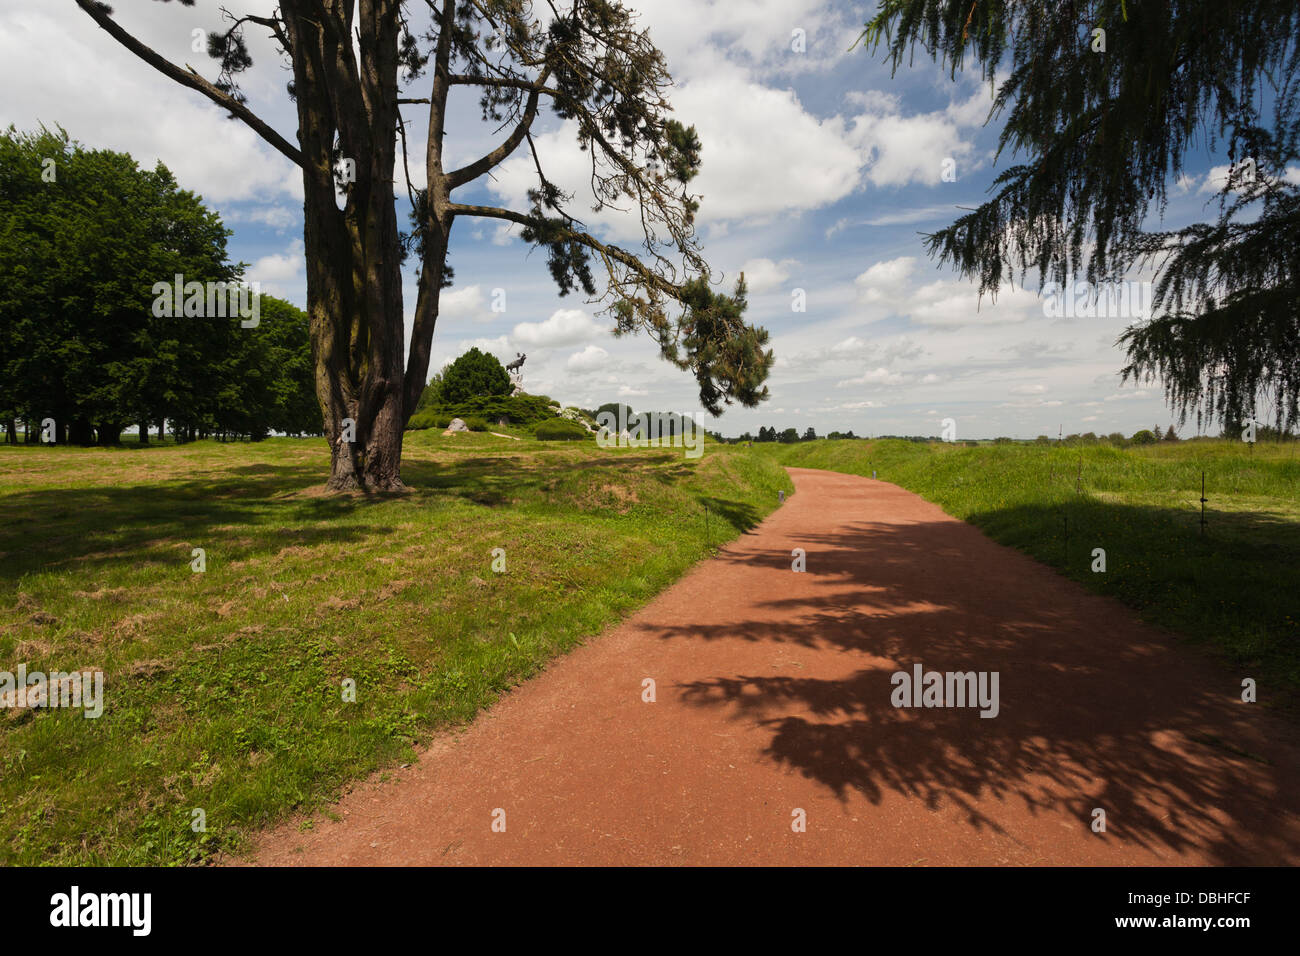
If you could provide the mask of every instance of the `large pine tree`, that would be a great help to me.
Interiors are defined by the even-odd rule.
[[[990,200],[927,239],[930,254],[979,279],[982,295],[1034,269],[1042,280],[1060,282],[1081,269],[1093,283],[1117,279],[1136,266],[1156,268],[1154,319],[1130,327],[1119,341],[1128,349],[1124,378],[1160,379],[1182,422],[1191,413],[1231,425],[1258,414],[1261,401],[1270,405],[1279,424],[1295,423],[1300,395],[1300,148],[1300,4],[1293,0],[1089,0],[1043,3],[1008,0],[882,0],[863,37],[870,48],[884,46],[895,70],[917,49],[956,72],[972,61],[997,88],[992,116],[1006,115],[999,151],[1024,158],[997,177]],[[1161,211],[1188,158],[1212,149],[1231,164],[1214,220],[1174,231],[1148,232],[1151,214]]]
[[[229,29],[209,37],[209,52],[221,64],[215,82],[168,60],[127,31],[100,0],[76,1],[117,42],[167,77],[204,95],[255,131],[303,171],[308,309],[317,361],[316,382],[332,456],[331,489],[399,490],[402,432],[424,389],[452,227],[459,218],[488,218],[519,225],[522,238],[546,250],[551,273],[563,294],[578,288],[609,306],[618,332],[647,331],[664,357],[697,377],[702,404],[716,414],[730,400],[753,406],[766,396],[765,380],[773,360],[765,331],[745,324],[743,282],[731,296],[713,292],[693,228],[698,201],[687,188],[701,165],[701,145],[693,129],[669,117],[669,78],[663,58],[631,12],[615,0],[578,0],[534,5],[513,0],[281,0],[272,15],[231,14]],[[572,124],[591,161],[591,181],[600,207],[625,205],[640,214],[645,239],[636,253],[598,239],[568,209],[568,199],[547,176],[533,148],[534,125],[545,107]],[[237,81],[252,64],[243,33],[250,28],[266,31],[293,70],[288,94],[296,101],[297,135],[284,136],[250,110]],[[448,97],[456,86],[477,94],[484,119],[509,128],[497,147],[460,168],[445,168]],[[484,177],[521,147],[530,152],[538,176],[527,208],[513,209],[459,202],[452,194]],[[407,249],[418,256],[419,286],[411,341],[403,360],[403,307],[399,267]],[[425,189],[414,189],[408,174],[405,125],[421,113],[426,130]],[[410,202],[411,234],[400,235],[393,177]],[[345,418],[355,421],[355,442],[343,442]],[[339,176],[341,160],[354,162],[354,176]],[[430,17],[427,28],[412,24],[411,16]],[[593,266],[607,278],[600,292]]]

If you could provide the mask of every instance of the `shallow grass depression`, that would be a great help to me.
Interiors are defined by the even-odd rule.
[[[713,550],[760,520],[792,485],[775,459],[713,443],[694,461],[677,449],[600,449],[592,442],[542,442],[476,433],[451,436],[408,432],[403,467],[406,495],[373,498],[322,495],[329,454],[321,439],[89,449],[32,446],[0,447],[0,670],[103,672],[103,715],[90,720],[74,709],[0,708],[0,864],[172,864],[202,862],[220,851],[238,852],[252,830],[336,797],[345,783],[413,758],[414,748],[438,729],[461,724],[556,656],[627,615]]]

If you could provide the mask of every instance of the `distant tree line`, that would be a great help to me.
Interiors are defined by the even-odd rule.
[[[47,430],[59,443],[116,444],[127,427],[137,425],[143,442],[155,426],[161,438],[166,423],[178,441],[212,436],[261,438],[274,431],[296,434],[322,434],[322,417],[315,391],[307,315],[286,301],[260,295],[252,319],[214,299],[211,291],[195,300],[187,291],[179,309],[170,308],[176,297],[156,291],[157,283],[172,285],[177,276],[218,292],[241,283],[244,265],[227,262],[227,230],[196,194],[182,189],[163,164],[144,171],[128,154],[83,148],[63,131],[18,132],[12,126],[0,136],[0,417],[8,443],[16,442],[20,421],[27,441],[38,441]]]
[[[1033,441],[1039,444],[1057,443],[1072,444],[1108,443],[1119,447],[1185,440],[1178,436],[1173,425],[1163,429],[1158,425],[1148,429],[1141,429],[1129,437],[1118,431],[1104,436],[1090,432],[1054,437],[1039,434]],[[790,443],[815,440],[819,437],[811,426],[801,435],[794,427],[781,430],[765,426],[760,428],[757,436],[747,431],[738,437],[718,439],[728,443],[765,442]],[[1256,422],[1255,435],[1257,442],[1297,440],[1297,434]],[[942,438],[936,435],[903,435],[882,434],[873,436],[877,440],[890,439],[921,443],[940,442]],[[832,431],[823,437],[830,440],[866,440],[866,436],[857,436],[850,430],[845,432]],[[998,444],[1022,443],[1029,440],[1001,436],[983,441]],[[1219,437],[1240,438],[1241,429],[1234,426],[1230,428],[1225,427]],[[967,440],[954,443],[974,447],[979,441]],[[1208,440],[1214,436],[1197,436],[1186,441]]]
[[[630,437],[638,437],[637,433],[644,423],[648,422],[650,431],[657,437],[670,437],[684,434],[683,421],[689,417],[681,413],[644,410],[636,413],[631,406],[618,402],[610,402],[601,405],[594,409],[579,409],[599,424],[601,413],[612,414],[616,423],[626,423]],[[724,440],[718,435],[704,428],[705,434],[712,436],[719,440]],[[698,427],[692,418],[692,428]]]

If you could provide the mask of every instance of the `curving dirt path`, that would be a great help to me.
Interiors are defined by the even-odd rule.
[[[309,833],[291,824],[263,835],[253,860],[262,864],[1268,864],[1300,863],[1300,732],[1239,698],[1240,679],[1142,624],[1119,603],[1097,597],[893,484],[828,472],[790,468],[798,492],[760,526],[697,568],[621,625],[563,658],[460,731],[442,736],[396,781],[360,784],[336,806],[341,822],[318,819]],[[986,720],[975,709],[891,707],[891,674],[919,662],[928,670],[999,672],[1000,713]],[[806,549],[807,572],[791,571],[793,548]],[[642,680],[657,681],[657,702],[642,702]],[[1106,810],[1106,833],[1091,831],[1094,807]],[[796,807],[806,812],[806,833],[791,829]],[[506,832],[491,829],[496,808],[505,810]]]

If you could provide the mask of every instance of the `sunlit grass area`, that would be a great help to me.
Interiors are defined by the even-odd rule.
[[[631,612],[716,546],[758,521],[792,485],[773,458],[713,444],[695,461],[676,449],[600,449],[592,442],[516,441],[483,433],[449,436],[409,432],[403,474],[410,493],[376,500],[321,495],[329,460],[323,440],[273,439],[255,444],[204,443],[111,449],[0,447],[0,670],[103,671],[104,715],[94,720],[70,710],[0,708],[0,864],[171,864],[202,861],[220,850],[239,851],[251,829],[318,806],[349,781],[404,760],[437,728],[462,723],[549,660]],[[195,549],[203,549],[206,571],[192,570]],[[492,570],[496,548],[504,549],[504,573]],[[355,681],[355,703],[344,700],[345,681]],[[195,810],[203,810],[207,831],[194,830]]]
[[[964,446],[885,441],[819,441],[787,445],[762,444],[753,447],[784,464],[842,471],[891,481],[934,502],[950,514],[978,526],[993,539],[1026,552],[1094,590],[1112,596],[1137,609],[1145,619],[1215,648],[1234,671],[1258,681],[1260,703],[1294,713],[1300,700],[1300,464],[1297,443],[1173,442],[1122,449],[1105,445],[1064,446],[1029,444]],[[1097,548],[1105,551],[1106,571],[1093,571]],[[1202,473],[1205,481],[1205,527],[1201,526]]]

